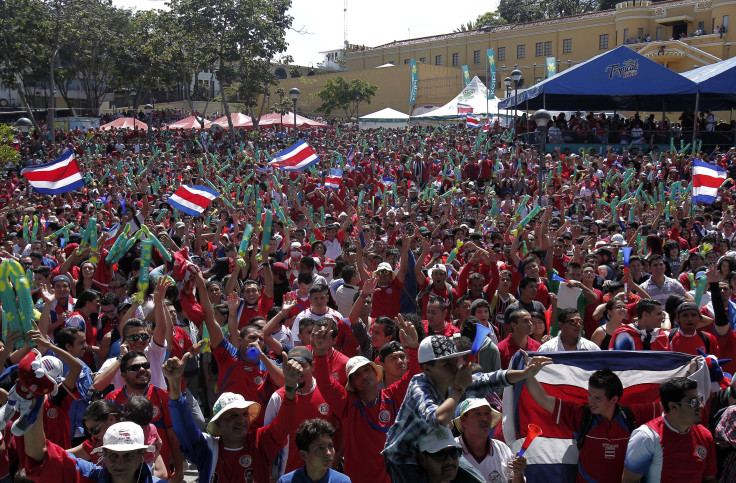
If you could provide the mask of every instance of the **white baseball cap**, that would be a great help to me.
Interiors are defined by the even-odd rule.
[[[461,448],[461,445],[456,441],[451,432],[450,429],[444,426],[433,427],[430,431],[419,438],[418,446],[421,452],[436,453],[450,447]]]
[[[129,421],[125,421],[114,424],[108,428],[103,437],[103,445],[91,451],[94,453],[98,453],[105,449],[118,452],[124,452],[144,449],[148,452],[155,452],[155,445],[144,445],[144,436],[142,428],[137,424]]]
[[[486,407],[490,409],[492,414],[491,427],[495,427],[502,418],[502,414],[494,409],[485,398],[467,398],[459,405],[459,415],[454,420],[455,426],[459,432],[465,432],[461,421],[461,417],[468,412],[474,409],[482,407]]]

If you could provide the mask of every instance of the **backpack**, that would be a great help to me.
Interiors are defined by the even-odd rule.
[[[700,336],[705,346],[705,350],[706,354],[711,354],[710,339],[700,330],[696,329],[696,333]],[[679,331],[679,329],[672,329],[668,335],[668,340],[670,343],[670,347],[672,341],[675,336]]]
[[[578,432],[577,441],[577,447],[579,451],[583,447],[585,439],[592,426],[593,420],[593,415],[588,404],[584,408],[583,414]],[[627,428],[630,433],[638,427],[633,412],[626,406],[618,405],[618,408],[623,416]]]

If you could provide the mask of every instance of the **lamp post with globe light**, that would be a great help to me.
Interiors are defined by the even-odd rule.
[[[550,113],[544,109],[540,109],[534,114],[533,119],[539,129],[539,140],[538,155],[539,153],[538,168],[539,185],[538,190],[538,205],[541,206],[543,181],[543,174],[545,166],[545,149],[547,130],[547,126],[551,119]]]

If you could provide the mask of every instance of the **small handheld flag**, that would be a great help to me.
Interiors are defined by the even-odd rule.
[[[470,115],[469,114],[466,118],[466,127],[471,128],[478,128],[480,125],[480,119]]]
[[[693,203],[702,202],[702,203],[711,204],[715,202],[719,188],[727,177],[727,171],[720,166],[712,165],[698,159],[694,159],[692,168],[693,178],[692,199]]]

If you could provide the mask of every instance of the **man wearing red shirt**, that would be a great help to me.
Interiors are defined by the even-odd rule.
[[[660,386],[660,398],[664,413],[659,417],[650,421],[634,430],[629,440],[625,459],[623,475],[620,481],[624,483],[636,483],[645,478],[649,482],[716,482],[717,465],[714,440],[712,435],[701,423],[703,404],[703,396],[699,395],[696,381],[683,377],[676,377],[665,381]]]
[[[566,270],[571,258],[564,253],[564,248],[565,246],[563,238],[559,238],[555,240],[553,246],[552,255],[553,267],[562,278],[566,278]]]
[[[257,281],[249,279],[244,282],[242,292],[242,299],[238,309],[235,313],[231,312],[230,317],[235,317],[238,322],[237,327],[240,330],[250,323],[251,319],[256,316],[266,317],[269,309],[273,306],[273,274],[269,264],[264,264],[263,269],[263,276],[264,284],[262,290]],[[240,270],[245,270],[238,265],[231,275],[231,277],[226,287],[226,296],[233,292],[237,284],[237,280]],[[255,257],[250,262],[255,263]]]
[[[417,357],[418,337],[414,326],[399,315],[396,320],[400,330],[401,344],[406,347],[409,360],[409,370],[397,381],[385,389],[379,390],[378,385],[383,373],[381,367],[361,356],[352,357],[346,367],[349,382],[344,388],[330,376],[326,355],[332,344],[328,331],[332,328],[325,327],[315,331],[313,338],[314,350],[314,376],[323,396],[339,419],[344,429],[345,438],[345,474],[355,483],[390,483],[390,478],[386,471],[384,458],[381,454],[386,441],[386,434],[393,423],[405,396],[409,383],[414,375],[421,372]]]
[[[444,298],[437,296],[431,295],[427,304],[426,311],[427,319],[422,321],[424,328],[425,334],[430,335],[442,335],[449,337],[456,333],[461,332],[458,328],[452,324],[447,322],[447,314],[448,310],[447,303]]]
[[[511,326],[512,332],[504,339],[498,343],[498,349],[500,353],[502,369],[508,369],[510,361],[514,354],[520,350],[528,352],[534,352],[539,349],[540,343],[530,337],[533,327],[531,315],[525,310],[518,310],[511,313],[509,322]]]
[[[679,352],[696,356],[699,355],[698,349],[702,350],[704,353],[718,357],[720,352],[716,337],[712,334],[697,329],[702,317],[696,304],[692,302],[684,302],[677,307],[676,321],[678,322],[679,328],[673,328],[669,335],[671,351]]]
[[[94,324],[90,323],[90,316],[93,314],[98,314],[100,307],[100,294],[95,290],[85,290],[80,294],[75,306],[75,310],[67,319],[65,323],[65,327],[77,327],[83,330],[85,333],[87,345],[87,349],[82,359],[89,367],[94,367],[94,354],[100,351],[97,341],[97,330]]]
[[[661,329],[661,325],[664,320],[664,314],[660,301],[645,298],[637,301],[637,324],[625,324],[617,328],[611,339],[609,349],[622,350],[644,350],[669,351],[670,347],[667,332]]]
[[[373,295],[372,308],[370,316],[376,318],[382,316],[395,317],[401,311],[401,296],[404,286],[406,275],[408,271],[408,260],[409,240],[405,236],[401,238],[400,253],[400,263],[398,272],[394,274],[392,266],[385,262],[380,263],[375,272],[375,276],[378,282],[377,286],[378,290]]]

